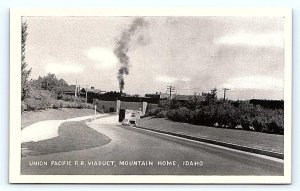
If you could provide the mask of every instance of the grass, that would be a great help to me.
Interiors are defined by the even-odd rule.
[[[62,120],[75,117],[80,117],[94,114],[94,110],[92,109],[83,109],[67,108],[63,108],[61,109],[50,109],[46,110],[34,111],[23,112],[21,115],[22,120],[21,121],[21,127],[22,129],[25,127],[37,122],[47,120]]]
[[[267,134],[258,132],[230,129],[219,128],[203,126],[189,124],[187,123],[174,122],[166,119],[158,118],[151,118],[147,117],[139,121],[139,126],[152,129],[164,130],[164,131],[180,133],[197,137],[203,137],[208,139],[212,139],[220,141],[232,143],[250,147],[262,149],[276,152],[283,153],[284,151],[284,135]]]
[[[58,137],[53,138],[51,139],[33,142],[22,143],[22,156],[29,156],[42,155],[61,152],[66,152],[85,149],[102,146],[110,142],[110,138],[106,136],[87,126],[86,122],[80,121],[72,121],[70,122],[64,122],[59,128]]]

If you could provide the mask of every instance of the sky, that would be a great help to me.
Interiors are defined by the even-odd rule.
[[[278,17],[141,17],[144,24],[136,29],[130,36],[125,52],[129,59],[129,74],[125,76],[124,92],[131,94],[137,94],[144,95],[145,93],[166,92],[168,86],[175,86],[175,93],[188,95],[207,92],[216,87],[218,91],[218,97],[223,97],[223,88],[227,88],[226,97],[230,99],[283,99],[284,42],[283,33],[284,18]],[[23,17],[28,25],[28,33],[26,45],[26,61],[32,69],[31,78],[35,79],[39,76],[43,76],[50,72],[72,84],[88,85],[106,91],[119,91],[119,83],[117,78],[118,70],[122,65],[114,52],[123,34],[127,32],[137,18],[133,17],[55,17]]]

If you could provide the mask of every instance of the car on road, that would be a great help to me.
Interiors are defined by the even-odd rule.
[[[131,113],[130,117],[126,119],[126,118],[122,121],[122,125],[135,126],[137,125],[137,115],[135,113]]]
[[[129,125],[129,120],[128,119],[124,119],[122,122],[122,125]]]

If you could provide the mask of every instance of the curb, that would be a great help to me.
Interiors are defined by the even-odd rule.
[[[264,155],[280,159],[284,159],[284,155],[283,153],[279,153],[266,150],[249,147],[235,144],[226,142],[219,141],[211,139],[208,139],[200,137],[195,137],[188,135],[172,132],[147,128],[138,126],[136,126],[137,128],[146,130],[160,133],[170,135],[188,139],[195,141],[207,143],[221,146],[242,151],[258,154]]]

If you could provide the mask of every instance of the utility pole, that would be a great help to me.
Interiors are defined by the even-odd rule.
[[[169,91],[170,96],[170,100],[172,97],[172,92],[175,92],[175,87],[171,86],[167,86],[167,91]]]
[[[231,89],[226,88],[223,88],[224,94],[224,102],[226,99],[226,91]]]
[[[77,97],[77,79],[76,82],[74,94],[76,94],[73,96]]]
[[[79,85],[79,87],[80,89],[80,86],[85,87],[85,94],[86,104],[87,102],[87,97],[88,89],[89,85]]]
[[[87,102],[87,95],[88,89],[87,91],[88,85],[86,85],[86,104]]]
[[[86,104],[87,102],[88,94],[87,96],[88,92],[88,87],[90,87],[90,85],[84,85],[80,84],[82,85],[79,84],[78,85],[76,80],[76,85],[75,96],[75,97],[79,96],[77,95],[78,93],[81,98],[81,94],[78,92],[81,92],[80,87],[85,87],[85,94]]]

